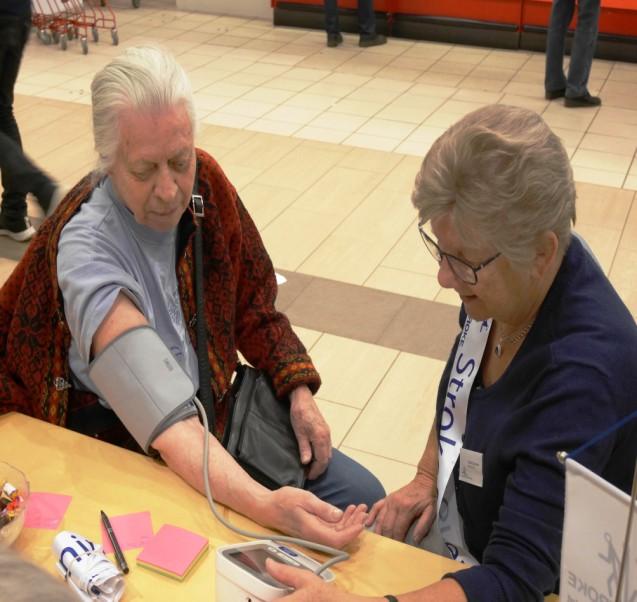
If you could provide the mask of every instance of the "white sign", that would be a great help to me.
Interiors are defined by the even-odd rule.
[[[566,491],[561,563],[560,602],[614,602],[616,598],[629,511],[630,497],[597,475],[573,460],[566,459]],[[619,602],[637,602],[637,519],[634,517],[632,531],[630,535],[622,587]]]

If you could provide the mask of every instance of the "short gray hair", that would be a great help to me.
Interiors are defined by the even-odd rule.
[[[128,48],[124,54],[113,60],[95,75],[91,85],[93,128],[95,148],[98,154],[98,172],[103,173],[112,165],[119,141],[119,130],[118,123],[120,112],[128,108],[136,109],[171,108],[183,103],[188,114],[194,133],[196,124],[191,85],[185,72],[170,52],[157,46],[141,46]]]
[[[571,224],[575,222],[575,186],[568,156],[560,140],[537,113],[526,109],[503,105],[490,105],[469,113],[438,138],[425,157],[416,179],[412,200],[423,222],[450,213],[461,235],[465,237],[477,236],[492,245],[518,267],[530,265],[537,240],[542,233],[552,230],[558,238],[560,251],[564,252],[570,242]]]

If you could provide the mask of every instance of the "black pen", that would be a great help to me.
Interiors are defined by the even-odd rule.
[[[117,540],[110,522],[106,514],[102,511],[100,511],[101,515],[101,519],[106,531],[113,548],[117,563],[124,574],[129,573],[129,568],[126,561],[120,546]]]

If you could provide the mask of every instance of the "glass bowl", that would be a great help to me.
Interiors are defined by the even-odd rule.
[[[16,540],[24,525],[28,501],[30,492],[29,483],[23,472],[8,463],[0,462],[0,547],[9,546]]]

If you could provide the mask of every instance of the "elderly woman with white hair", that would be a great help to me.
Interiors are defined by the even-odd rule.
[[[286,317],[275,309],[276,283],[273,267],[256,228],[235,190],[213,157],[194,147],[195,123],[191,89],[184,71],[169,53],[154,47],[132,48],[98,72],[92,83],[93,132],[99,159],[99,169],[79,182],[40,230],[31,247],[0,292],[0,412],[17,410],[112,443],[159,454],[166,464],[192,486],[203,492],[204,432],[191,398],[200,386],[214,389],[215,420],[208,433],[210,480],[216,499],[266,526],[342,548],[362,532],[366,509],[385,495],[382,486],[370,472],[331,446],[330,431],[313,398],[321,379]],[[308,467],[305,487],[270,488],[243,470],[221,443],[232,405],[228,394],[239,353],[271,379],[277,396],[289,405],[291,427],[298,442],[300,461]],[[193,260],[195,231],[202,232],[201,262]],[[195,301],[196,265],[201,268],[201,311]],[[209,331],[201,335],[194,327],[205,316]],[[201,207],[192,196],[194,188],[203,199]],[[203,340],[198,360],[194,344]],[[175,392],[176,382],[190,381]]]
[[[389,600],[447,602],[537,602],[558,587],[564,503],[564,469],[555,456],[559,450],[572,451],[637,409],[637,330],[635,322],[586,246],[570,229],[575,220],[576,192],[569,160],[561,142],[538,115],[525,109],[493,104],[467,115],[436,140],[423,162],[411,197],[419,213],[418,230],[428,251],[439,264],[439,285],[454,289],[461,299],[460,331],[447,362],[438,390],[436,419],[413,481],[374,505],[368,521],[377,533],[419,545],[432,526],[444,543],[439,549],[468,567],[418,591],[385,597]],[[619,488],[629,492],[637,453],[637,420],[582,452],[578,460]],[[271,574],[299,590],[284,600],[352,601],[364,598],[334,591],[309,576],[271,563]]]

